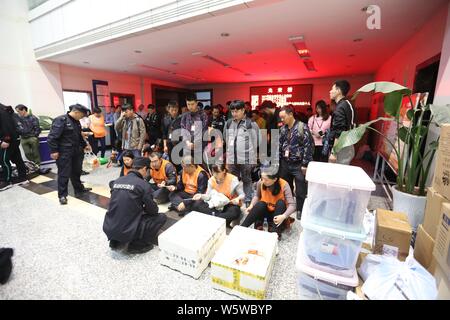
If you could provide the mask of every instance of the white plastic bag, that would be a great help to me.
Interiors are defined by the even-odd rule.
[[[220,210],[222,210],[224,206],[226,206],[230,201],[228,197],[223,194],[216,191],[217,190],[212,189],[211,192],[210,196],[211,196],[210,200],[206,201],[210,209],[211,208],[216,208]]]
[[[96,155],[92,152],[87,152],[84,154],[84,158],[82,166],[83,171],[90,172],[91,172],[100,166],[99,161]]]
[[[437,290],[435,278],[410,255],[404,262],[400,261],[393,257],[377,255],[368,255],[362,264],[359,272],[365,281],[361,289],[367,297],[372,300],[434,300],[437,296]]]

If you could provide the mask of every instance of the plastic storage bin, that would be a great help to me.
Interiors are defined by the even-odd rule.
[[[359,167],[329,163],[315,162],[311,162],[308,166],[306,177],[308,184],[308,194],[307,199],[302,210],[302,216],[314,223],[335,228],[346,231],[360,232],[363,222],[363,218],[370,196],[371,192],[375,190],[375,185],[367,174]]]
[[[304,256],[305,263],[316,269],[345,277],[353,277],[356,264],[361,247],[367,236],[365,232],[359,233],[355,233],[347,232],[320,226],[313,224],[306,223],[302,221],[303,230],[300,237],[299,249]]]
[[[158,240],[160,251],[160,263],[197,279],[207,267],[216,252],[222,244],[226,236],[226,232],[225,219],[204,214],[197,212],[192,212],[159,235]]]
[[[358,277],[355,268],[353,271],[353,275],[350,277],[342,277],[324,272],[313,268],[307,265],[299,245],[296,262],[296,267],[298,274],[298,278],[297,283],[298,285],[299,299],[304,300],[346,300],[348,291],[354,291],[354,288],[358,286]]]

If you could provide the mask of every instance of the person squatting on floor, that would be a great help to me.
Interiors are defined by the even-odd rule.
[[[138,157],[134,159],[131,171],[126,175],[110,183],[111,193],[111,199],[105,217],[103,225],[103,230],[107,236],[112,249],[118,249],[128,244],[128,253],[143,253],[153,249],[153,244],[157,239],[158,232],[166,222],[167,218],[164,214],[158,213],[158,206],[153,200],[151,187],[145,179],[148,174],[150,166],[150,159],[142,157]]]
[[[225,219],[228,227],[232,221],[240,218],[241,214],[241,207],[244,197],[243,188],[237,177],[229,173],[226,168],[225,164],[214,164],[211,168],[213,176],[208,181],[207,189],[205,194],[196,194],[193,198],[194,201],[203,200],[196,206],[195,210],[207,214],[211,214]],[[221,194],[227,197],[229,201],[225,206],[215,206],[211,207],[208,202],[214,199],[211,198],[217,197],[217,194]]]
[[[257,183],[256,194],[250,205],[246,210],[247,216],[240,226],[248,227],[254,223],[256,229],[263,230],[263,222],[265,218],[267,219],[269,232],[277,232],[280,241],[282,231],[289,227],[292,221],[290,215],[295,212],[296,208],[295,200],[289,185],[286,181],[278,177],[274,170],[270,168],[262,168],[261,176],[261,180]]]

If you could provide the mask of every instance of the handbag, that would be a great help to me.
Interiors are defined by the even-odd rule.
[[[96,155],[92,152],[85,152],[84,156],[83,163],[82,167],[83,171],[90,172],[94,171],[97,167],[98,168],[100,164],[98,159]]]

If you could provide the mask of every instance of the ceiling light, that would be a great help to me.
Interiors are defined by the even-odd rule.
[[[301,35],[297,36],[291,36],[287,39],[290,41],[303,41],[304,39],[305,38]]]
[[[362,8],[361,11],[366,12],[370,6],[366,6]]]
[[[83,61],[83,64],[91,64],[87,61]]]
[[[134,52],[139,54],[143,52],[140,50],[134,50]]]
[[[348,57],[355,57],[355,54],[349,54]]]
[[[309,49],[307,48],[305,43],[303,42],[294,42],[293,45],[300,57],[300,58],[304,59],[309,58],[311,57]]]
[[[176,62],[171,62],[170,64],[174,65],[178,65],[180,63]]]
[[[228,37],[231,35],[229,33],[223,32],[225,33],[221,33],[220,36],[223,37]]]
[[[195,52],[192,52],[192,56],[196,56],[203,55],[203,53],[199,51]]]
[[[249,55],[253,54],[253,52],[251,51],[247,51],[246,54]]]
[[[245,73],[245,76],[251,76],[253,75],[249,73]]]
[[[364,40],[361,38],[357,38],[352,41],[354,42],[360,42]]]

